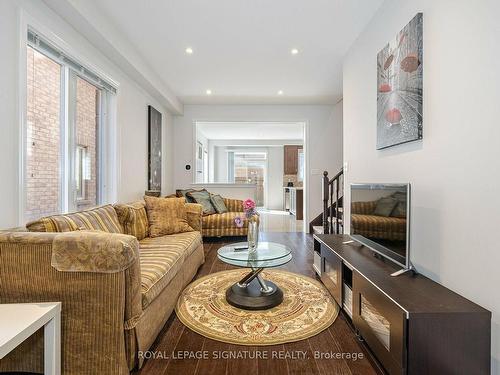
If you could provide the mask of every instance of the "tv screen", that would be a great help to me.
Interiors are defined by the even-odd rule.
[[[350,234],[352,238],[387,258],[404,267],[409,268],[409,246],[410,184],[351,184]]]

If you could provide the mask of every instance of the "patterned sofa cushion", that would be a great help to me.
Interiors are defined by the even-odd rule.
[[[89,210],[66,214],[45,217],[27,224],[26,226],[29,231],[36,232],[66,232],[78,230],[98,230],[110,233],[123,233],[123,229],[120,223],[116,212],[112,205],[106,205]]]
[[[380,216],[389,217],[398,203],[399,202],[395,199],[390,197],[383,197],[377,201],[377,204],[374,211],[373,210],[373,215]]]
[[[197,191],[194,189],[177,189],[176,192],[175,196],[178,197],[183,197],[185,198],[187,203],[195,203],[194,199],[190,197],[187,196],[187,193]],[[170,197],[169,195],[168,197]]]
[[[215,209],[218,214],[229,212],[224,202],[224,200],[220,195],[216,194],[216,195],[211,194],[210,197],[211,202]]]
[[[124,233],[134,236],[140,241],[141,240],[148,236],[148,220],[144,201],[138,201],[128,204],[115,204],[114,207],[117,213],[118,218],[123,228]]]
[[[187,216],[187,221],[190,227],[194,230],[200,232],[202,231],[202,206],[198,204],[194,203],[186,203],[185,208]]]
[[[180,270],[185,259],[198,247],[202,244],[202,240],[200,232],[186,232],[177,234],[153,238],[146,238],[139,242],[140,254],[142,307],[146,308],[161,292],[170,282]]]
[[[193,231],[193,228],[190,227],[187,222],[187,216],[185,206],[185,200],[182,198],[160,198],[145,196],[146,211],[147,213],[149,225],[149,235],[152,237],[157,237],[172,234]]]
[[[202,205],[203,209],[203,213],[204,215],[208,215],[215,214],[216,210],[211,201],[210,193],[209,192],[205,190],[200,190],[202,191],[195,191],[189,192],[185,195],[194,201],[194,202]]]

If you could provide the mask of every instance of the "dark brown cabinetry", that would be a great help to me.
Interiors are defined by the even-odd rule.
[[[402,369],[406,368],[405,346],[403,341],[406,336],[406,313],[368,281],[361,276],[358,272],[353,272],[353,313],[352,318],[354,324],[371,349],[391,374],[400,374]]]
[[[299,160],[298,155],[303,146],[299,145],[284,145],[284,175],[294,175],[298,174],[299,170]]]
[[[347,312],[346,298],[351,296],[352,320],[354,327],[376,358],[389,374],[409,374],[413,375],[432,374],[490,374],[491,326],[491,312],[422,275],[408,273],[395,277],[389,276],[398,268],[390,262],[374,257],[372,250],[354,243],[344,243],[351,238],[346,235],[314,235],[315,258],[321,257],[321,261],[317,262],[322,268],[319,273],[322,281],[339,305]],[[352,289],[352,296],[344,291]],[[343,283],[344,289],[338,287]]]
[[[301,188],[297,188],[291,187],[290,189],[289,187],[290,201],[290,207],[289,212],[294,215],[295,215],[297,220],[303,220],[303,189]]]
[[[342,260],[332,252],[325,251],[322,252],[325,254],[323,262],[323,269],[321,273],[321,280],[330,292],[336,301],[342,301]]]

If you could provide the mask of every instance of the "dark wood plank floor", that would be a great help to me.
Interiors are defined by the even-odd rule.
[[[159,353],[163,358],[152,358],[147,360],[141,370],[133,374],[138,375],[156,375],[160,374],[187,375],[195,374],[208,375],[236,374],[240,375],[253,374],[271,375],[286,374],[319,374],[362,375],[380,374],[380,370],[368,358],[368,354],[356,338],[345,317],[341,314],[329,329],[309,339],[290,344],[261,347],[250,347],[227,344],[206,338],[185,327],[173,313],[151,349],[151,353]],[[302,233],[261,233],[261,240],[279,242],[290,246],[293,251],[293,260],[282,268],[315,278],[312,267],[313,247],[312,236]],[[235,241],[230,239],[205,241],[206,262],[200,269],[196,278],[212,273],[233,268],[217,259],[216,250],[223,245]],[[198,351],[208,354],[207,358],[172,358],[172,354],[189,356]],[[344,353],[344,359],[335,359],[327,358],[330,353]],[[358,359],[346,359],[345,354],[357,355]],[[238,355],[238,358],[224,358],[224,354]],[[318,354],[323,356],[318,359]]]

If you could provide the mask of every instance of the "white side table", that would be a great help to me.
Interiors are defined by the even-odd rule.
[[[55,375],[61,375],[61,358],[60,349],[61,345],[60,336],[61,306],[60,302],[48,303],[31,303],[9,304],[0,304],[0,360],[4,357],[16,347],[42,327],[44,327],[44,374]]]

